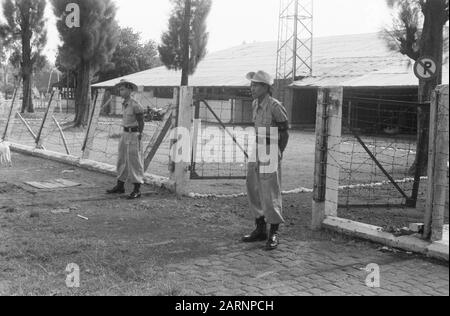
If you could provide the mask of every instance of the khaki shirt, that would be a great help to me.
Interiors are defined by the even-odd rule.
[[[144,114],[145,110],[143,106],[133,98],[131,98],[123,102],[123,127],[137,127],[139,126],[136,117],[137,114]]]
[[[267,95],[265,99],[260,104],[258,100],[253,101],[253,119],[256,128],[263,127],[277,127],[277,123],[284,123],[288,121],[288,117],[287,112],[284,106],[277,100]]]

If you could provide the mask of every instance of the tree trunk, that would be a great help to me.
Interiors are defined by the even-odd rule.
[[[7,72],[7,68],[4,64],[2,67],[3,75],[3,79],[2,77],[3,83],[3,90],[5,101],[8,98],[7,93],[8,77]]]
[[[82,70],[80,65],[76,73],[76,79],[75,96],[75,105],[74,112],[75,110],[74,122],[75,124],[78,120],[80,110],[79,112],[79,110],[81,101],[80,94],[81,96],[80,90],[82,78]]]
[[[189,82],[189,75],[190,53],[190,31],[191,9],[191,0],[185,0],[185,8],[183,28],[183,62],[182,73],[181,86],[188,86]]]
[[[433,57],[441,67],[438,67],[439,75],[434,79],[430,81],[421,81],[419,84],[419,102],[423,103],[430,102],[432,92],[438,85],[442,83],[443,42],[443,32],[446,21],[445,14],[445,1],[441,0],[426,2],[423,7],[424,21],[423,34],[422,32],[420,57],[428,56]],[[429,116],[429,110],[423,106],[418,109],[418,130],[417,153],[415,161],[409,172],[425,176],[427,173],[428,160]]]
[[[27,68],[29,68],[27,66],[23,66],[23,76],[22,74],[23,82],[23,94],[22,107],[21,112],[23,113],[26,111],[30,113],[34,113],[34,108],[32,102],[32,83],[31,74]]]
[[[22,107],[21,111],[23,114],[26,110],[31,113],[34,112],[33,106],[31,102],[32,97],[31,92],[32,83],[31,79],[32,75],[32,64],[31,55],[32,51],[31,46],[31,42],[32,34],[30,22],[30,12],[28,11],[23,12],[21,27],[22,31],[21,35],[22,55],[21,69],[23,82],[23,94]],[[32,6],[28,3],[28,7]]]
[[[85,126],[87,124],[88,116],[91,100],[91,95],[90,91],[91,85],[91,66],[89,61],[84,61],[80,66],[77,76],[76,102],[76,112],[74,124],[75,127]]]

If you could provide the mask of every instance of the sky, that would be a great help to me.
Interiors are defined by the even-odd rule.
[[[249,43],[257,41],[276,41],[278,28],[279,0],[213,0],[213,5],[208,21],[208,29],[210,36],[208,51],[212,52],[239,45],[245,42]],[[386,5],[386,0],[314,0],[314,37],[336,35],[366,33],[379,31],[392,20],[391,14]],[[131,27],[135,30],[140,32],[144,40],[151,39],[159,42],[161,35],[167,27],[167,23],[171,8],[170,0],[114,0],[119,8],[117,18],[121,27]],[[49,39],[46,53],[53,62],[58,42],[58,36],[55,28],[50,5],[47,7],[49,23]]]

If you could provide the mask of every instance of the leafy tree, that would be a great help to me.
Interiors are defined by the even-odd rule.
[[[3,64],[6,59],[6,48],[3,43],[2,36],[2,32],[0,29],[0,63],[2,63]]]
[[[22,111],[34,112],[32,100],[32,77],[33,73],[42,63],[43,58],[42,52],[47,42],[46,20],[44,16],[46,5],[46,0],[5,0],[3,3],[3,13],[7,22],[1,26],[4,44],[13,47],[13,51],[10,60],[13,64],[20,67],[23,84],[23,96]]]
[[[59,62],[62,67],[76,74],[75,106],[76,110],[74,124],[76,128],[86,124],[91,102],[91,83],[95,75],[100,71],[106,67],[110,67],[110,60],[116,48],[119,38],[119,28],[116,18],[117,7],[112,0],[51,0],[54,14],[58,18],[57,27],[62,43],[59,49]],[[75,4],[79,6],[80,20],[80,26],[68,27],[66,19],[74,12],[67,10],[67,4]]]
[[[65,67],[64,66],[61,62],[61,58],[59,53],[58,51],[55,62],[55,67],[62,75],[60,82],[65,84],[65,86],[72,87],[72,88],[76,87],[76,71],[73,69],[69,69]]]
[[[394,20],[394,24],[392,29],[387,31],[387,43],[390,48],[407,56],[416,61],[423,56],[431,56],[441,65],[443,64],[444,28],[449,19],[449,0],[387,0],[388,6],[396,10],[397,16]],[[427,112],[423,108],[419,108],[418,115],[418,140],[416,160],[410,171],[414,173],[417,171],[423,175],[427,174],[428,156],[428,128],[429,124]],[[425,102],[430,101],[432,92],[438,85],[442,83],[442,67],[438,77],[431,81],[419,81],[419,102]]]
[[[158,48],[161,60],[168,69],[175,70],[182,70],[182,76],[181,85],[184,86],[188,85],[188,76],[194,73],[199,62],[205,57],[209,34],[207,31],[206,20],[211,9],[212,0],[171,0],[174,6],[172,14],[169,20],[168,30],[162,35],[161,44]]]
[[[155,41],[152,40],[146,41],[138,51],[137,61],[138,63],[138,67],[139,71],[161,66],[162,64],[161,60],[160,59],[158,51],[158,47]]]
[[[125,76],[134,73],[152,68],[161,65],[158,55],[157,48],[155,42],[149,41],[143,45],[141,42],[141,37],[139,33],[134,32],[132,28],[122,28],[120,31],[120,38],[115,51],[111,59],[111,67],[100,72],[98,80],[100,81],[104,81],[119,77]]]
[[[6,48],[3,43],[3,37],[4,37],[2,29],[0,27],[0,67],[1,75],[2,87],[3,93],[7,94],[6,93],[7,75],[7,66],[6,59],[7,61],[6,52]]]

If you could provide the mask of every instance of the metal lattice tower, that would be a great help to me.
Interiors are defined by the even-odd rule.
[[[311,76],[313,71],[313,0],[280,0],[279,27],[278,43],[277,58],[276,75],[277,82],[284,81],[292,82],[304,77]]]

